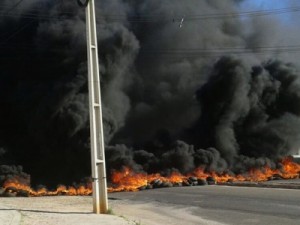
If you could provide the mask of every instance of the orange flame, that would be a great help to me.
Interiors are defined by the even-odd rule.
[[[148,175],[141,173],[136,173],[129,168],[125,168],[121,171],[116,171],[112,174],[112,178],[113,186],[109,188],[109,192],[128,191],[138,191],[142,187],[147,187],[147,185],[151,185],[155,180],[159,180],[162,182],[174,184],[177,183],[183,183],[187,181],[189,177],[193,177],[199,179],[206,179],[210,177],[217,183],[224,183],[230,181],[232,182],[237,181],[245,181],[258,182],[270,180],[269,179],[274,176],[279,177],[285,179],[292,179],[299,178],[300,170],[300,165],[294,162],[291,157],[287,157],[281,161],[282,167],[281,169],[273,169],[268,166],[258,169],[254,168],[250,170],[245,174],[231,175],[227,173],[219,174],[215,172],[205,172],[203,168],[196,168],[193,172],[186,175],[183,175],[177,172],[174,172],[168,176],[162,176],[159,174],[154,174]]]
[[[5,181],[3,187],[5,189],[11,190],[8,192],[14,192],[14,188],[17,192],[21,190],[26,192],[30,196],[50,196],[65,195],[69,196],[82,195],[87,196],[85,195],[90,195],[92,192],[92,188],[88,186],[84,185],[80,185],[80,186],[76,188],[71,186],[72,187],[67,187],[63,185],[59,185],[56,190],[52,191],[49,191],[45,188],[41,188],[37,190],[32,189],[30,186],[21,183],[20,184],[18,180],[14,180],[13,179]]]
[[[163,176],[158,173],[156,174],[137,173],[127,167],[120,171],[113,171],[111,178],[111,184],[108,190],[109,192],[130,191],[137,191],[144,188],[150,188],[155,185],[163,185],[167,186],[189,184],[189,179],[199,180],[200,179],[205,180],[209,178],[214,180],[217,183],[222,183],[240,181],[245,181],[256,182],[265,181],[273,177],[279,177],[285,179],[290,179],[299,178],[300,172],[300,164],[295,163],[291,157],[283,159],[281,162],[282,168],[278,169],[273,169],[268,166],[266,166],[260,169],[251,169],[246,174],[232,175],[228,173],[205,172],[204,168],[197,168],[191,173],[184,175],[178,172],[174,172],[167,176]],[[80,195],[92,195],[92,189],[91,184],[83,185],[76,187],[67,187],[63,185],[59,186],[55,191],[49,191],[45,188],[41,188],[37,190],[32,189],[29,185],[23,184],[16,179],[7,180],[2,187],[9,192],[17,192],[21,190],[26,192],[30,196],[46,196],[67,195],[71,196]]]

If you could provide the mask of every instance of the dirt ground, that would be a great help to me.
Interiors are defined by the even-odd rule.
[[[19,197],[15,198],[0,198],[0,224],[3,225],[97,225],[101,224],[114,225],[122,225],[135,224],[135,223],[119,216],[113,215],[97,215],[92,213],[92,197],[84,197],[76,196],[72,197],[66,196],[58,196],[56,197],[41,197],[23,198]]]
[[[120,200],[109,200],[109,207],[112,215],[96,215],[92,213],[92,197],[88,196],[82,197],[84,196],[58,196],[56,197],[38,197],[24,198],[20,197],[14,198],[0,198],[0,224],[3,225],[97,225],[101,224],[110,225],[152,225],[163,224],[182,225],[182,218],[188,218],[184,224],[187,225],[197,224],[210,225],[218,225],[218,223],[204,220],[191,214],[192,209],[172,208],[169,206],[159,205],[155,205],[151,203],[142,203]]]

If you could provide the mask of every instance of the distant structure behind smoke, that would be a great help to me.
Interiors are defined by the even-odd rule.
[[[203,15],[214,15],[239,12],[239,0],[163,0],[116,0],[112,1],[104,0],[97,3],[100,65],[104,107],[103,111],[109,171],[126,165],[140,171],[169,173],[174,170],[186,172],[201,165],[208,170],[241,172],[252,166],[275,165],[274,160],[300,147],[298,130],[300,125],[298,54],[281,51],[276,52],[276,46],[291,45],[285,34],[291,32],[293,37],[299,37],[299,32],[293,27],[286,26],[272,17],[229,18],[199,19]],[[0,20],[0,103],[0,147],[6,150],[0,153],[1,170],[0,177],[10,166],[13,174],[24,171],[13,165],[22,165],[24,170],[31,175],[33,183],[55,184],[71,182],[90,175],[89,135],[85,32],[85,12],[77,6],[75,1],[35,1],[23,2]],[[0,7],[5,13],[17,2],[5,0]],[[184,15],[184,25],[179,29],[173,18],[180,18]],[[268,53],[261,54],[262,46],[273,46],[273,50]],[[226,48],[226,56],[208,50],[222,51]],[[244,54],[233,54],[237,49],[244,50]]]

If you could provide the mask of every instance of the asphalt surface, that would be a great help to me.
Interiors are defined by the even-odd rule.
[[[212,186],[201,186],[173,188],[166,188],[127,193],[114,193],[110,194],[110,198],[119,202],[126,201],[128,205],[145,203],[154,205],[150,210],[157,214],[165,208],[175,212],[169,212],[169,216],[175,215],[179,212],[188,209],[185,213],[181,213],[180,218],[177,218],[177,224],[202,224],[197,222],[193,223],[191,219],[195,220],[195,216],[208,221],[206,224],[212,224],[215,222],[219,224],[239,224],[237,225],[258,224],[287,225],[300,224],[300,189],[291,189],[255,187],[245,187],[223,186],[214,185]],[[142,222],[148,220],[140,214],[139,218]],[[156,224],[160,224],[157,220]],[[168,224],[173,224],[172,221]]]

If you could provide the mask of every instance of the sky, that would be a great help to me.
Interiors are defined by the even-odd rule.
[[[300,1],[296,0],[245,0],[241,5],[241,9],[242,11],[261,10],[266,10],[279,9],[293,7],[300,7]],[[297,19],[299,15],[299,12],[295,12],[291,13],[288,13],[278,14],[277,17],[282,20],[282,21],[291,25],[296,25],[297,23]]]
[[[294,4],[298,2],[298,6],[299,4],[300,6],[299,1],[289,0],[248,0],[243,3],[243,7],[248,8],[252,8],[250,7],[257,8],[272,9],[279,8],[283,8],[289,6],[289,5],[294,3]]]

